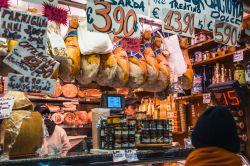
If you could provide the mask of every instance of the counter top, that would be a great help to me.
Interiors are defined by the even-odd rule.
[[[113,157],[112,159],[112,154],[108,153],[95,152],[93,153],[87,153],[81,152],[83,153],[69,153],[67,156],[63,157],[55,157],[37,158],[17,159],[4,161],[0,161],[0,166],[33,166],[40,166],[44,165],[57,166],[63,166],[67,165],[72,166],[79,166],[84,164],[84,166],[91,165],[112,165],[115,163],[112,163]],[[151,161],[160,160],[173,160],[177,158],[186,158],[187,156],[193,149],[175,148],[174,149],[164,150],[138,150],[137,152],[138,158],[141,162],[149,160]]]

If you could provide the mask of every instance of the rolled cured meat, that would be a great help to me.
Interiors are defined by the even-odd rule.
[[[57,82],[56,80],[55,87],[55,93],[52,95],[49,96],[53,97],[57,97],[61,96],[62,92],[62,87],[59,80]]]
[[[54,113],[51,118],[54,122],[56,124],[62,124],[64,121],[64,116],[62,114],[58,113]]]
[[[73,112],[77,110],[75,105],[74,107],[66,108],[65,107],[61,108],[62,111],[67,112]]]
[[[89,97],[100,98],[102,94],[100,91],[101,90],[95,89],[88,89],[86,90],[85,91],[86,97]]]
[[[70,108],[75,107],[75,109],[77,104],[78,106],[79,102],[63,102],[63,106],[67,108]]]
[[[88,112],[88,123],[92,123],[92,112]]]
[[[141,87],[146,91],[151,91],[152,85],[153,87],[155,83],[158,79],[159,73],[159,65],[156,58],[155,57],[154,53],[151,47],[151,32],[150,30],[146,30],[143,34],[142,45],[141,51],[143,54],[145,58],[147,65],[147,79],[143,85]]]
[[[81,123],[82,124],[87,124],[88,122],[88,113],[85,111],[79,111],[75,112],[76,117],[79,119],[78,122],[80,119]]]
[[[78,89],[78,97],[82,98],[86,97],[86,94],[84,90],[82,90]]]
[[[51,113],[52,112],[59,112],[60,111],[60,107],[58,106],[53,105],[49,105],[47,106]]]
[[[62,87],[62,92],[64,96],[69,98],[73,98],[77,96],[78,91],[77,87],[73,84],[67,84]]]
[[[116,74],[112,83],[111,86],[115,88],[125,87],[125,86],[128,82],[129,79],[130,67],[127,54],[125,50],[123,49],[121,45],[121,41],[119,41],[119,39],[115,37],[114,41],[115,43],[113,52],[117,61],[118,66],[117,67]]]
[[[69,125],[74,125],[75,124],[76,116],[74,113],[65,113],[64,116],[64,124]]]
[[[112,53],[107,54],[101,55],[101,61],[99,70],[98,75],[96,81],[99,85],[103,86],[107,86],[111,84],[116,74],[117,66],[118,66],[117,61],[114,54]]]
[[[81,62],[80,60],[81,66],[81,68],[79,73],[76,78],[78,82],[82,85],[87,85],[91,83],[92,81],[96,80],[97,75],[99,70],[100,64],[100,55],[96,54],[90,54],[92,55],[87,55],[81,56]]]

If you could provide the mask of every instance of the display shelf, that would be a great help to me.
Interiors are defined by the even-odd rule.
[[[214,39],[210,39],[204,42],[198,43],[194,45],[188,47],[187,50],[189,51],[193,51],[199,49],[201,47],[208,46],[216,44],[215,43]]]
[[[203,96],[203,94],[194,94],[196,95],[192,95],[186,96],[178,97],[174,100],[193,100],[198,98],[202,98]]]
[[[237,51],[233,52],[231,52],[224,55],[225,56],[220,56],[213,58],[211,58],[207,60],[199,62],[194,63],[193,66],[194,67],[200,67],[206,65],[214,64],[220,62],[226,61],[229,60],[233,60],[233,57],[234,53]],[[239,51],[245,51],[249,50],[246,48],[242,48],[244,49],[236,50]]]
[[[69,126],[71,125],[60,124],[59,126],[65,129],[70,129],[79,128],[84,129],[82,128],[88,129],[92,128],[92,124],[80,125],[73,125]]]
[[[46,97],[48,98],[43,97],[33,96],[28,96],[28,97],[32,102],[43,103],[55,103],[72,102],[79,102],[79,104],[88,104],[99,105],[100,103],[100,99],[92,98],[66,98],[62,97],[52,98]]]
[[[172,147],[172,143],[168,143],[164,144],[162,143],[158,143],[160,144],[136,144],[136,148],[141,149],[168,149]]]

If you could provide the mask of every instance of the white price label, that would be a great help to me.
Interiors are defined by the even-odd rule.
[[[126,150],[125,151],[125,155],[128,162],[132,162],[139,161],[137,155],[137,150],[135,149],[128,149]]]
[[[4,98],[0,98],[0,119],[2,119],[9,118],[10,114],[11,114],[15,99],[14,97],[2,97]]]
[[[234,57],[233,61],[236,62],[243,61],[244,57],[244,55],[243,50],[239,51],[238,51],[234,53]]]
[[[126,159],[125,150],[113,150],[113,162],[117,162],[126,161]]]
[[[211,101],[211,94],[209,93],[205,93],[207,94],[203,94],[203,103],[205,104],[209,104]]]

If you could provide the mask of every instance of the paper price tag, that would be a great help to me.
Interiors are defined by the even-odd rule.
[[[4,98],[0,98],[0,119],[2,119],[9,118],[10,114],[11,114],[15,99],[14,97],[2,97]]]
[[[239,51],[238,51],[234,53],[233,62],[236,62],[243,61],[244,57],[244,55],[243,50]]]
[[[203,103],[205,104],[209,104],[211,101],[211,94],[209,93],[205,93],[207,94],[203,94]]]
[[[117,162],[126,161],[126,159],[125,150],[113,150],[113,162]]]
[[[140,161],[139,160],[137,156],[137,150],[133,149],[129,149],[125,150],[125,155],[128,162]]]

